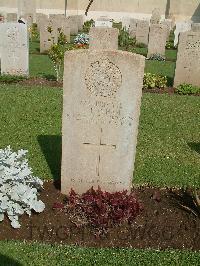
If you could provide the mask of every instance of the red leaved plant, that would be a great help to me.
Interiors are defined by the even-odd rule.
[[[107,192],[103,192],[99,187],[96,191],[92,188],[85,193],[81,195],[76,194],[73,189],[66,201],[65,211],[70,215],[72,222],[78,226],[82,226],[82,225],[87,224],[103,232],[107,231],[111,227],[115,225],[119,225],[125,222],[132,223],[133,221],[143,208],[142,204],[137,200],[134,193],[128,194],[127,191],[111,193]]]

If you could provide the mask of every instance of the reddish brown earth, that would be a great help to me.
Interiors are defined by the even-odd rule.
[[[139,216],[135,219],[135,223],[132,225],[125,224],[111,229],[108,234],[101,237],[95,237],[93,229],[88,226],[84,228],[78,228],[70,222],[69,216],[68,216],[60,210],[52,210],[53,203],[61,203],[65,198],[55,186],[52,182],[46,182],[40,197],[46,205],[45,211],[40,214],[32,214],[31,219],[26,215],[20,217],[21,229],[12,229],[9,222],[6,218],[1,224],[0,229],[0,240],[20,240],[37,241],[49,243],[55,243],[76,244],[80,246],[97,247],[122,247],[145,248],[164,249],[168,248],[183,249],[200,250],[200,218],[180,207],[180,202],[182,202],[181,191],[174,191],[166,189],[142,188],[133,189],[139,199],[144,204],[144,209]],[[186,196],[185,200],[190,203]]]

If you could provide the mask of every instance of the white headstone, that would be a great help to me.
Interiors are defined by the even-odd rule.
[[[63,194],[68,194],[72,188],[78,193],[84,193],[93,186],[96,190],[99,185],[103,191],[113,192],[127,190],[131,190],[136,150],[137,138],[143,82],[145,59],[143,56],[131,53],[119,51],[110,51],[81,50],[66,52],[65,57],[64,88],[62,140],[62,166],[61,189]]]
[[[3,40],[1,44],[2,45],[1,66],[1,73],[4,74],[27,76],[29,73],[29,52],[28,37],[27,26],[23,24],[17,23],[5,23],[1,25],[0,25],[2,37]]]

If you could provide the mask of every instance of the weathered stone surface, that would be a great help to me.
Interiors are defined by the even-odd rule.
[[[150,28],[149,39],[148,49],[148,53],[147,57],[150,57],[151,55],[158,54],[163,56],[164,58],[165,56],[165,49],[167,37],[167,34],[168,30],[166,25],[158,24],[151,24]]]
[[[110,19],[106,16],[102,16],[98,18],[95,22],[95,27],[101,27],[112,28],[113,24],[111,20],[110,22]]]
[[[78,24],[78,30],[81,31],[83,30],[83,26],[84,22],[83,15],[76,15]]]
[[[19,0],[17,1],[18,7],[18,15],[23,17],[26,14],[32,14],[33,16],[34,21],[35,21],[36,13],[36,0]]]
[[[45,52],[49,50],[53,44],[58,42],[58,34],[57,25],[52,25],[51,20],[46,20],[42,26],[41,25],[40,32],[40,53],[41,53]]]
[[[93,186],[96,190],[100,186],[103,190],[112,192],[126,190],[130,191],[132,183],[139,119],[145,61],[144,57],[136,54],[119,51],[102,51],[81,50],[67,52],[65,56],[64,91],[63,114],[62,141],[62,166],[61,189],[63,194],[69,194],[72,187],[77,193],[83,193]]]
[[[161,24],[166,26],[167,28],[167,41],[169,39],[170,33],[172,29],[172,23],[173,23],[171,19],[166,19],[162,21]]]
[[[19,75],[27,76],[29,73],[29,50],[28,39],[27,26],[23,24],[15,23],[3,23],[0,30],[2,38],[1,47],[1,72],[2,74]]]
[[[130,20],[129,31],[130,37],[135,38],[136,37],[137,25],[137,19],[131,18]]]
[[[6,20],[8,22],[17,22],[17,14],[15,13],[7,13]]]
[[[48,16],[44,14],[40,13],[37,13],[36,16],[36,21],[38,29],[39,31],[41,27],[44,23],[47,23],[44,21],[48,21]]]
[[[33,14],[24,14],[24,16],[23,16],[26,21],[28,28],[31,28],[33,24]]]
[[[180,33],[177,58],[176,66],[174,83],[174,87],[176,87],[181,84],[185,83],[200,87],[200,74],[199,76],[200,70],[200,32],[199,32],[187,31],[189,32]]]
[[[176,24],[176,28],[174,33],[175,37],[174,41],[174,45],[175,47],[178,43],[179,39],[179,34],[182,32],[190,31],[191,30],[191,26],[192,22],[190,21],[180,21],[182,22],[177,22]]]
[[[200,23],[192,23],[192,31],[196,32],[200,32]]]
[[[102,49],[117,50],[118,48],[118,38],[119,30],[115,28],[94,27],[93,27],[90,29],[89,36],[90,40],[89,45],[89,49],[97,50]]]
[[[137,24],[136,35],[136,42],[139,43],[144,43],[142,44],[148,45],[149,31],[149,22],[147,21],[142,20],[138,20]]]
[[[68,16],[66,19],[70,28],[70,31],[71,35],[77,35],[78,33],[79,26],[78,25],[78,21],[76,16]]]
[[[152,16],[150,22],[152,24],[158,24],[160,22],[161,18],[161,13],[159,8],[155,8],[152,12]]]
[[[49,19],[53,20],[56,19],[65,19],[65,15],[63,14],[50,14],[49,17]]]

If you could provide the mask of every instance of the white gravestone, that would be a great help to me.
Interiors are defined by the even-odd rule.
[[[189,32],[180,33],[177,58],[176,66],[174,83],[174,87],[176,87],[181,84],[185,83],[200,87],[200,32],[199,32],[187,31]]]
[[[174,45],[175,47],[178,43],[179,39],[179,34],[182,32],[190,31],[192,26],[192,22],[190,21],[180,21],[182,22],[177,22],[176,24],[176,28],[174,33],[175,37],[174,41]]]
[[[1,74],[17,75],[24,76],[28,76],[29,72],[29,47],[27,27],[26,25],[18,23],[4,23],[1,27],[2,38],[3,40],[2,44],[1,67]]]
[[[79,50],[65,53],[64,90],[62,133],[62,166],[61,189],[63,194],[68,194],[72,188],[78,193],[84,193],[93,186],[95,190],[100,186],[102,190],[112,192],[126,190],[130,192],[132,184],[139,120],[142,93],[145,59],[143,56],[127,52],[102,50],[101,51]]]

